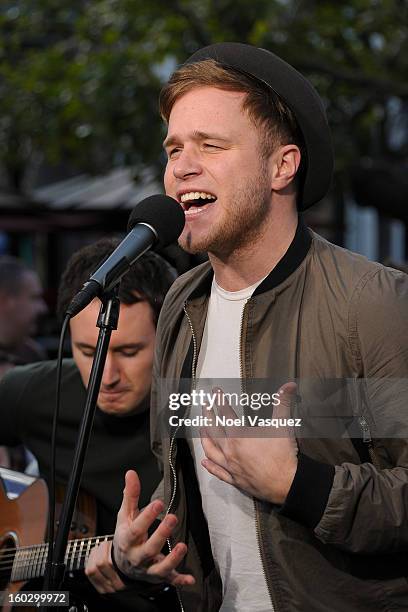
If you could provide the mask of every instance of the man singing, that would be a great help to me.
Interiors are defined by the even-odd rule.
[[[152,411],[152,447],[163,463],[164,501],[155,500],[142,511],[137,510],[140,486],[136,473],[129,471],[113,544],[113,562],[124,580],[164,581],[180,587],[180,602],[187,611],[292,612],[369,612],[408,608],[407,558],[408,536],[408,445],[403,438],[382,439],[370,433],[370,417],[381,414],[394,424],[408,398],[408,392],[395,394],[385,380],[406,380],[408,369],[408,277],[329,243],[306,228],[299,213],[323,197],[329,186],[333,163],[329,131],[320,98],[305,77],[270,52],[237,43],[219,43],[196,52],[170,79],[160,95],[161,112],[169,128],[164,144],[168,159],[164,180],[166,193],[178,200],[187,220],[179,244],[190,253],[206,251],[210,260],[179,278],[168,294],[159,320]],[[360,445],[347,436],[292,437],[215,435],[211,428],[189,441],[161,431],[162,413],[156,394],[160,379],[179,379],[188,377],[197,382],[206,379],[277,380],[282,406],[289,409],[295,394],[294,380],[325,384],[330,380],[362,382],[356,397],[365,399]],[[164,511],[165,516],[157,530],[148,538],[147,527]],[[168,540],[168,555],[161,550]],[[95,571],[91,562],[87,575]]]

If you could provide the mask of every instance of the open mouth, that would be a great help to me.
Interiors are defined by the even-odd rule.
[[[217,200],[216,196],[207,192],[189,192],[181,195],[179,199],[182,206],[185,212],[190,214],[195,212],[202,211],[207,205],[211,205],[213,203]]]

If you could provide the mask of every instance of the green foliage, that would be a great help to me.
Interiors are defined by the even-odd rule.
[[[396,147],[391,138],[389,127],[395,119],[396,100],[406,103],[408,95],[406,80],[408,57],[406,30],[408,11],[406,2],[401,0],[355,0],[349,3],[303,0],[154,0],[150,3],[139,0],[18,0],[3,2],[0,18],[0,161],[11,188],[22,190],[27,169],[39,156],[52,163],[68,161],[81,171],[102,172],[117,164],[154,165],[159,172],[162,164],[161,145],[163,130],[157,111],[158,91],[172,69],[198,47],[217,41],[234,40],[256,44],[274,51],[310,77],[324,98],[334,132],[339,170],[348,166],[354,158],[379,152],[406,155],[403,143]]]

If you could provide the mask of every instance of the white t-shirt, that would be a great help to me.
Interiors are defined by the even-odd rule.
[[[200,464],[204,456],[200,438],[192,438],[191,443],[198,481],[202,498],[203,510],[207,520],[213,556],[221,577],[223,586],[223,601],[220,611],[225,612],[272,612],[273,607],[269,596],[256,535],[254,502],[251,496],[209,474]],[[225,291],[213,280],[207,318],[197,365],[197,387],[206,389],[220,386],[226,391],[227,380],[222,383],[219,379],[240,379],[240,343],[241,325],[244,305],[263,279],[254,285],[237,292]]]

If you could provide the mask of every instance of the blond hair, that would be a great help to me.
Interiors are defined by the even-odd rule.
[[[160,93],[159,102],[160,113],[163,119],[168,122],[172,108],[178,99],[195,88],[209,86],[224,90],[245,93],[242,107],[259,130],[260,136],[260,149],[265,158],[269,156],[277,146],[288,144],[295,144],[300,148],[302,156],[305,151],[304,140],[294,115],[292,111],[280,97],[267,85],[235,69],[225,68],[213,59],[209,59],[198,62],[184,65],[173,74]]]

